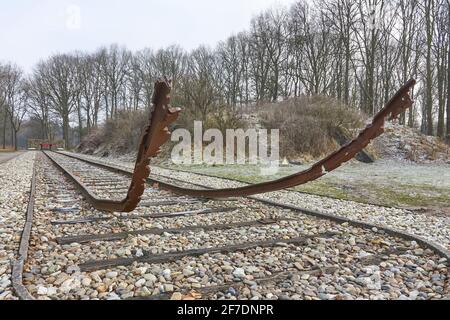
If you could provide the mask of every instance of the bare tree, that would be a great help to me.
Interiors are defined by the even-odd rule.
[[[436,65],[437,94],[438,106],[438,112],[437,135],[442,138],[445,138],[446,133],[445,126],[445,113],[446,95],[445,97],[448,68],[449,68],[447,59],[450,44],[448,40],[449,26],[449,9],[448,11],[449,2],[447,1],[438,0],[436,3],[435,20],[435,34],[433,48],[434,55],[433,59]]]
[[[36,72],[42,80],[46,94],[49,100],[50,109],[58,115],[62,121],[63,133],[63,139],[65,140],[67,147],[71,147],[71,141],[69,135],[70,116],[75,109],[75,94],[78,89],[74,69],[74,61],[71,56],[64,54],[56,55],[45,62],[41,62],[37,67]]]
[[[221,42],[218,46],[216,53],[220,69],[219,76],[221,85],[226,101],[229,106],[236,106],[238,102],[238,97],[243,95],[239,92],[243,68],[241,67],[242,60],[240,56],[238,40],[236,36],[232,36],[225,42]]]
[[[425,80],[426,84],[424,112],[423,115],[425,119],[423,119],[423,129],[429,136],[433,135],[433,81],[432,52],[432,48],[434,32],[434,22],[435,0],[425,0],[420,6],[424,15],[425,23],[426,41],[425,39],[426,49],[425,57],[426,61],[426,69]]]
[[[450,143],[450,50],[448,47],[447,58],[447,107],[446,111],[447,121],[446,137],[447,143]],[[450,43],[450,30],[448,27],[447,30],[447,42]],[[450,12],[450,4],[447,0],[447,13],[449,16]]]
[[[188,59],[188,69],[184,79],[183,79],[181,87],[184,99],[184,105],[191,108],[195,115],[200,116],[201,120],[205,121],[209,113],[220,96],[215,84],[216,80],[214,77],[215,64],[216,62],[212,51],[208,48],[202,46],[191,53]]]
[[[380,48],[380,36],[381,32],[379,25],[382,20],[384,12],[384,0],[358,0],[358,15],[357,22],[354,26],[354,30],[356,37],[356,43],[359,53],[360,65],[354,67],[362,70],[361,75],[356,74],[362,92],[361,105],[362,110],[370,115],[374,114],[375,110],[376,61],[377,53]]]
[[[49,110],[49,99],[43,82],[38,73],[34,75],[34,76],[27,81],[28,90],[28,95],[30,114],[36,118],[39,122],[41,126],[42,139],[49,139],[51,135],[50,119]]]
[[[337,94],[338,98],[342,98],[345,104],[349,104],[351,62],[353,58],[354,51],[352,39],[354,27],[357,15],[357,7],[355,1],[349,0],[335,0],[333,1],[321,1],[320,5],[323,9],[323,13],[326,18],[331,24],[331,31],[338,35],[338,44],[334,52],[338,54],[343,66],[338,66],[344,70],[337,79],[338,83]],[[341,44],[343,48],[341,55]]]
[[[103,51],[103,57],[104,61],[103,67],[104,67],[103,71],[105,78],[105,93],[106,99],[110,104],[110,113],[111,117],[117,117],[118,108],[120,92],[125,84],[127,74],[131,57],[131,53],[125,48],[120,48],[116,45],[111,45],[108,50]]]
[[[16,151],[18,147],[17,134],[20,129],[27,111],[27,93],[25,89],[23,75],[23,71],[18,67],[12,64],[8,64],[3,67],[0,85],[1,89],[0,90],[1,95],[0,100],[0,104],[4,106],[7,117],[8,116],[12,131],[12,144]]]

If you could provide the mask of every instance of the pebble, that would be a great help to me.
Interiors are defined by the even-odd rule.
[[[66,273],[69,274],[78,273],[80,272],[80,268],[76,265],[72,265],[70,266],[66,269]]]
[[[237,295],[237,291],[232,287],[230,287],[227,292],[227,294],[231,294],[229,295],[235,296]]]
[[[37,294],[40,295],[47,295],[48,291],[48,289],[47,288],[42,286],[38,286],[37,290]]]
[[[120,300],[120,298],[116,293],[112,292],[108,294],[108,296],[107,300]]]
[[[170,269],[167,269],[163,270],[162,274],[165,279],[167,280],[171,280],[171,271]]]
[[[83,281],[81,281],[83,286],[89,287],[91,285],[92,281],[90,278],[86,277],[81,280]]]
[[[137,249],[136,252],[136,257],[140,257],[144,256],[144,254],[142,250],[143,249]]]
[[[118,272],[110,271],[112,272],[107,272],[105,276],[107,277],[105,278],[113,279],[117,277],[118,276]]]
[[[172,294],[171,299],[172,300],[182,300],[182,294],[180,292],[176,292]]]
[[[350,245],[355,246],[356,244],[356,242],[354,237],[350,237],[348,241]]]
[[[155,275],[151,274],[146,274],[143,276],[145,280],[155,283],[157,281],[157,277]]]
[[[304,268],[303,264],[299,263],[300,262],[295,262],[294,265],[297,269],[301,271],[305,269]]]
[[[96,291],[99,293],[104,293],[108,290],[106,285],[102,283],[101,285],[100,283],[100,285],[96,287]]]
[[[189,277],[195,274],[194,270],[193,272],[191,268],[184,268],[183,271],[183,275],[187,277]]]
[[[48,289],[47,287],[47,296],[55,296],[57,293],[57,289],[53,287],[49,287]]]
[[[145,279],[141,279],[135,282],[135,286],[139,288],[143,286],[146,282],[146,281]]]
[[[243,268],[235,268],[233,272],[233,275],[238,278],[244,278],[246,276],[245,272]]]
[[[301,279],[303,280],[307,280],[311,277],[310,276],[309,274],[305,274],[301,276]]]
[[[164,292],[173,292],[174,290],[174,286],[171,284],[164,284]]]

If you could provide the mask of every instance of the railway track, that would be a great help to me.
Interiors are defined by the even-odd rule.
[[[163,188],[179,181],[166,177],[153,175],[146,185],[140,205],[131,213],[110,213],[94,209],[89,202],[94,198],[122,199],[131,175],[120,168],[97,164],[58,153],[39,154],[36,161],[36,189],[33,226],[28,254],[23,273],[23,285],[34,298],[95,299],[290,299],[384,299],[407,298],[439,299],[448,294],[448,270],[444,259],[429,247],[420,247],[420,242],[389,235],[384,231],[354,226],[345,221],[335,221],[308,215],[301,211],[252,198],[228,199],[220,200],[178,196]],[[191,184],[182,182],[191,188]]]
[[[407,240],[416,241],[425,247],[432,249],[438,254],[450,260],[450,253],[448,249],[438,244],[436,240],[430,240],[418,235],[394,229],[384,225],[356,220],[338,215],[327,213],[296,206],[273,200],[274,197],[266,197],[262,196],[249,196],[248,198],[257,200],[270,205],[274,205],[283,208],[298,211],[310,215],[321,218],[329,219],[341,223],[348,223],[357,226],[370,229],[375,228],[383,231],[394,236],[402,237]],[[150,184],[156,184],[163,189],[178,191],[179,185],[187,188],[212,189],[209,186],[192,182],[188,182],[184,179],[176,178],[170,175],[170,172],[177,172],[188,173],[187,171],[171,170],[165,169],[166,174],[157,174],[153,173],[146,181]],[[81,155],[76,155],[72,153],[60,153],[73,159],[85,162],[86,163],[126,175],[131,175],[132,171],[130,167],[115,164],[95,159]],[[241,186],[244,184],[236,180],[231,180],[235,186]],[[209,178],[211,176],[194,174]]]

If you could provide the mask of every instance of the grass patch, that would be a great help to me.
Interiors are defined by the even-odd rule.
[[[433,176],[416,175],[413,179],[400,171],[397,174],[397,178],[390,173],[383,173],[383,167],[372,167],[370,174],[361,177],[361,169],[357,166],[348,166],[338,169],[343,171],[330,174],[312,182],[291,189],[299,192],[345,200],[374,204],[383,206],[404,207],[445,208],[450,206],[450,188],[445,185],[438,186],[428,183],[421,183],[417,180],[417,176],[429,181]],[[308,167],[282,167],[276,174],[269,176],[262,176],[260,167],[251,165],[234,165],[212,166],[197,165],[185,166],[172,166],[168,168],[181,170],[223,178],[230,179],[252,184],[278,179],[297,172]],[[444,176],[448,168],[442,168]],[[403,176],[401,181],[393,182]],[[370,181],[374,177],[378,178],[374,181]],[[403,170],[410,170],[406,166]]]

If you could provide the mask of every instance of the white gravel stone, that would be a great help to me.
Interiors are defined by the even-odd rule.
[[[117,272],[112,271],[105,274],[106,278],[113,279],[117,277],[118,276],[118,272]]]
[[[20,239],[20,235],[23,230],[25,222],[25,214],[27,207],[34,161],[36,154],[35,152],[27,152],[14,159],[0,165],[0,263],[0,300],[18,300],[11,285],[11,270],[10,266],[13,260],[18,259],[17,255]]]
[[[233,271],[233,275],[238,278],[244,278],[246,276],[245,272],[243,268],[237,268]]]
[[[135,286],[139,288],[143,286],[146,282],[146,281],[145,279],[141,279],[137,281],[136,280]]]
[[[48,291],[48,289],[47,288],[42,286],[38,286],[37,290],[37,294],[40,295],[47,295]]]

